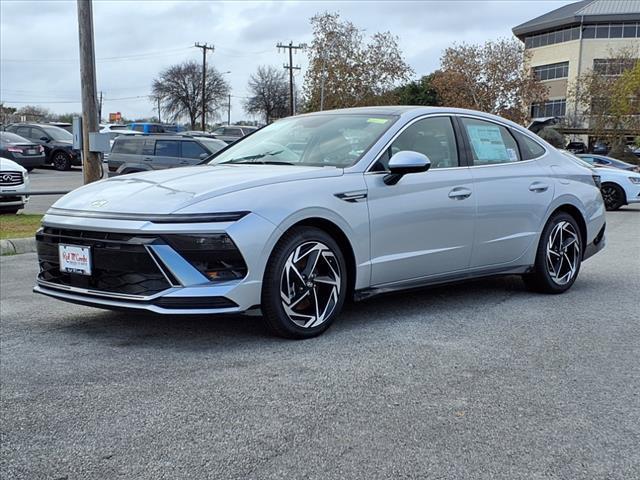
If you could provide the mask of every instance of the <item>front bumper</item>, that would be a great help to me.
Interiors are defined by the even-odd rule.
[[[249,214],[239,221],[195,224],[155,224],[145,221],[109,220],[94,218],[76,218],[52,215],[45,216],[44,225],[48,228],[83,230],[89,232],[108,232],[112,235],[122,234],[131,237],[147,237],[186,234],[204,234],[225,233],[232,239],[243,258],[247,268],[246,276],[240,280],[211,281],[200,272],[175,249],[164,242],[128,244],[126,249],[114,244],[113,250],[123,257],[121,262],[136,266],[124,274],[112,271],[98,279],[80,279],[76,276],[74,282],[60,273],[54,257],[57,251],[38,241],[38,254],[41,270],[33,291],[68,302],[110,309],[144,310],[162,314],[230,314],[254,310],[260,303],[263,270],[268,256],[263,249],[267,247],[268,239],[275,231],[273,224],[254,214]],[[94,274],[114,262],[119,263],[118,256],[108,256],[94,256]],[[88,244],[86,240],[59,242],[82,245]],[[101,251],[102,246],[89,243],[95,251]]]

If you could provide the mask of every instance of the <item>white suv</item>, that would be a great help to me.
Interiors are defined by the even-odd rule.
[[[29,199],[28,195],[23,194],[29,191],[29,178],[27,170],[15,162],[0,156],[0,193],[7,194],[5,193],[16,194],[7,196],[5,195],[0,196],[0,213],[16,213],[25,206]]]

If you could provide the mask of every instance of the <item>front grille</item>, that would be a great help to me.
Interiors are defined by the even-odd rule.
[[[15,186],[23,184],[24,180],[23,181],[23,176],[21,172],[9,171],[0,171],[0,186]]]
[[[171,286],[149,254],[145,246],[158,240],[152,236],[61,229],[46,227],[36,234],[37,246],[40,269],[39,280],[61,285],[105,292],[142,296],[149,296],[167,289]],[[60,271],[58,243],[91,247],[92,275],[88,276]]]

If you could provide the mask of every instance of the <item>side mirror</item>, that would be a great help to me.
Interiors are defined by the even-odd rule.
[[[201,153],[199,156],[200,159],[204,159],[208,157],[209,156],[211,155],[208,153]]]
[[[428,157],[421,153],[413,151],[402,151],[393,155],[390,160],[388,166],[390,173],[384,176],[383,180],[386,185],[395,185],[403,176],[407,174],[425,172],[430,168],[431,163]]]
[[[41,137],[40,136],[40,140],[46,143],[48,143],[50,141],[49,137],[45,136]]]

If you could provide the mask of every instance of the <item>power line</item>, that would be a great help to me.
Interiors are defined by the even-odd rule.
[[[170,50],[165,50],[148,52],[137,54],[130,54],[126,55],[96,58],[96,61],[101,62],[118,61],[139,60],[145,58],[154,58],[172,55],[178,52],[189,50],[194,47],[183,47]],[[2,58],[2,62],[21,63],[74,63],[79,62],[79,59],[53,59],[49,58],[43,59],[12,59]]]
[[[293,42],[289,42],[288,46],[281,43],[276,44],[279,52],[281,49],[289,51],[289,65],[285,64],[283,67],[289,71],[289,79],[290,101],[290,115],[292,116],[295,114],[294,103],[293,70],[300,70],[300,66],[293,66],[293,52],[299,50],[303,50],[308,46],[305,44],[293,45]]]

